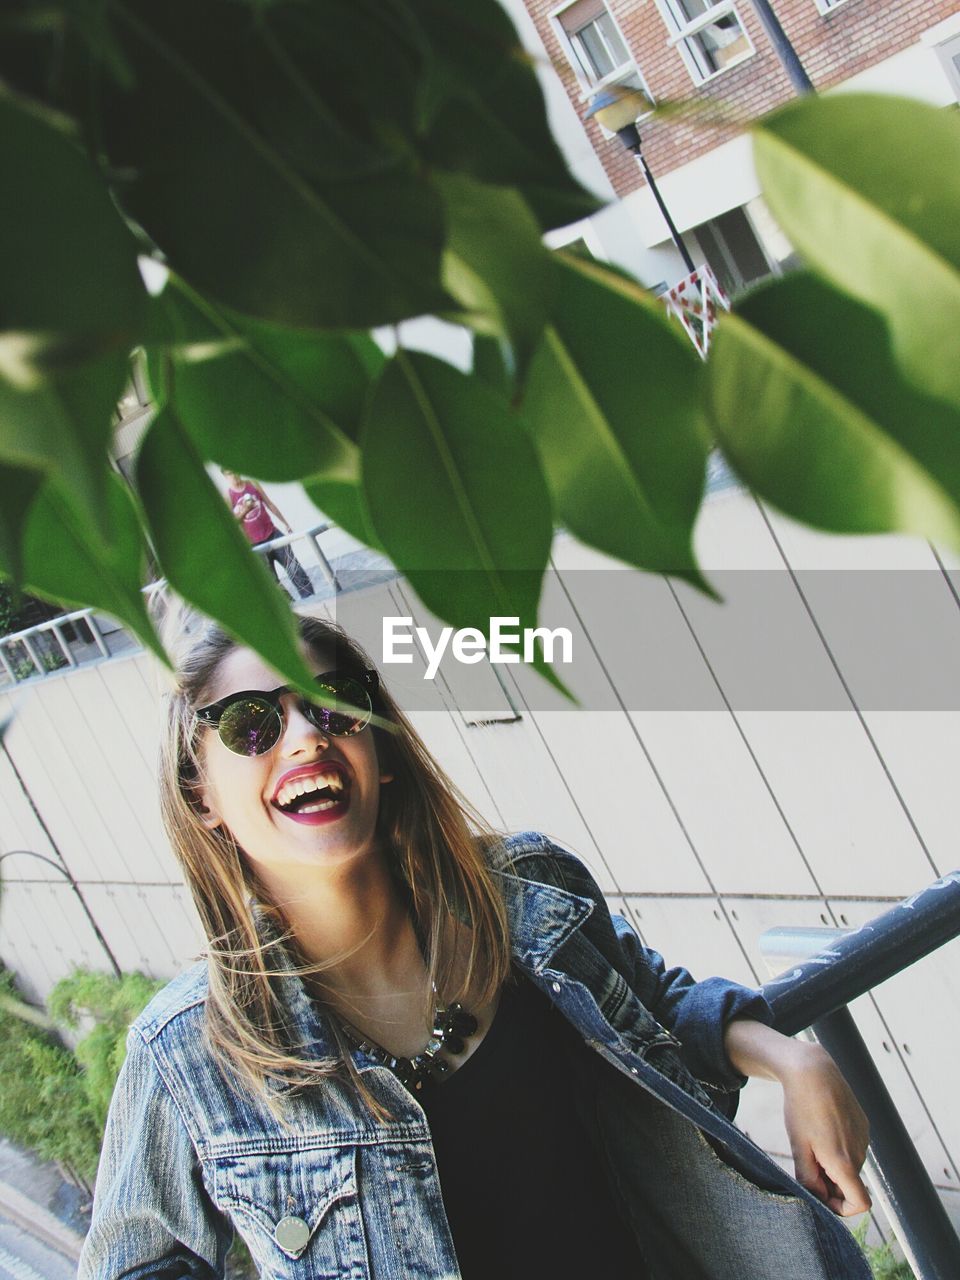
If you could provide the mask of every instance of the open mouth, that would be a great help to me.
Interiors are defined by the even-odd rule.
[[[339,767],[329,766],[315,772],[291,778],[279,788],[273,800],[274,806],[289,816],[304,817],[345,808],[349,802],[350,786],[348,777]]]

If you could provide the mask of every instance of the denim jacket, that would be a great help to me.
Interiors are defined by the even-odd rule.
[[[212,1060],[204,1039],[205,965],[196,965],[166,987],[133,1023],[107,1126],[91,1226],[77,1280],[206,1280],[221,1276],[234,1229],[244,1238],[263,1277],[281,1280],[457,1280],[460,1274],[443,1204],[428,1126],[419,1104],[391,1073],[356,1049],[355,1061],[374,1095],[386,1103],[392,1118],[378,1122],[345,1080],[286,1095],[282,1122],[253,1096],[230,1085]],[[869,1280],[870,1271],[846,1227],[730,1122],[742,1081],[722,1050],[723,1025],[735,1015],[770,1021],[770,1010],[760,994],[717,977],[698,982],[642,945],[624,920],[610,915],[599,887],[577,858],[537,832],[511,836],[489,855],[507,904],[514,964],[561,1010],[593,1052],[570,1057],[574,1103],[599,1145],[613,1197],[634,1228],[656,1280]],[[323,1055],[336,1053],[330,1026],[295,974],[280,976],[283,1000],[303,1040]],[[532,1229],[563,1230],[563,1224],[535,1224]]]

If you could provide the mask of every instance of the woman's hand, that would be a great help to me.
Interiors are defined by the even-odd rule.
[[[733,1066],[743,1074],[779,1080],[784,1092],[784,1116],[798,1181],[839,1215],[850,1216],[866,1211],[872,1202],[860,1174],[868,1146],[869,1128],[867,1118],[830,1055],[818,1045],[786,1037],[759,1022],[737,1018],[725,1027],[725,1048]]]
[[[784,1118],[794,1161],[796,1179],[837,1214],[843,1216],[858,1215],[871,1207],[870,1196],[860,1176],[869,1140],[869,1128],[866,1116],[830,1055],[817,1044],[794,1042],[797,1053],[780,1078],[784,1093]]]

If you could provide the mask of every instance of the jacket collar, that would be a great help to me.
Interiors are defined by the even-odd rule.
[[[507,913],[513,955],[520,965],[540,974],[567,939],[586,921],[595,906],[591,900],[554,886],[525,879],[513,873],[494,871],[502,889]]]

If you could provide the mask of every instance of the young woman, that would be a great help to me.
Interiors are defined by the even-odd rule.
[[[364,654],[336,627],[303,619],[301,633],[327,707],[287,690],[257,656],[211,628],[193,637],[169,709],[162,774],[164,818],[206,928],[208,958],[171,983],[134,1023],[111,1111],[79,1280],[219,1278],[233,1231],[241,1233],[263,1277],[315,1280],[562,1279],[619,1274],[635,1280],[847,1280],[870,1273],[840,1216],[860,1212],[870,1204],[859,1175],[866,1148],[866,1119],[827,1054],[771,1030],[769,1009],[760,994],[716,977],[699,983],[642,946],[575,857],[539,833],[498,837],[473,815],[427,752]],[[754,1074],[781,1081],[799,1186],[730,1122],[744,1076]]]

